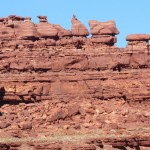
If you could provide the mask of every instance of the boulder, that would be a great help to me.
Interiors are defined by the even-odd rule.
[[[126,40],[127,41],[146,41],[150,40],[150,35],[148,34],[129,34],[131,35],[127,35]]]
[[[90,20],[89,23],[90,28],[92,36],[93,35],[115,35],[119,34],[119,32],[116,26],[116,23],[112,20],[105,22],[99,22],[95,20]]]
[[[47,17],[45,16],[38,16],[38,17],[40,20],[38,24],[37,25],[37,30],[40,35],[40,37],[45,37],[43,38],[52,37],[57,37],[58,32],[56,28],[51,24],[50,25],[47,21]]]
[[[53,122],[59,120],[59,119],[63,119],[67,117],[67,113],[63,110],[61,109],[59,110],[55,112],[54,111],[54,115],[53,113],[50,117],[48,117],[47,121],[49,122]]]
[[[76,104],[72,104],[74,105],[68,106],[68,116],[70,117],[75,115],[80,114],[79,108],[80,110],[80,105]]]
[[[88,36],[89,34],[89,32],[85,26],[74,16],[73,17],[71,21],[72,23],[72,27],[71,31],[74,37],[75,36]]]
[[[32,128],[32,123],[29,121],[24,121],[22,122],[18,125],[21,130],[33,129]]]

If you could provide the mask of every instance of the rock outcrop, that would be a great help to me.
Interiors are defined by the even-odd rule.
[[[78,48],[82,48],[82,45],[86,43],[87,40],[86,37],[87,36],[89,35],[89,32],[85,26],[77,19],[75,15],[73,15],[73,17],[71,21],[72,23],[72,27],[71,31],[73,36],[73,41],[74,45]]]
[[[56,45],[59,46],[72,45],[73,44],[73,40],[71,31],[69,30],[64,29],[63,27],[57,24],[52,25],[57,29],[58,33],[59,40],[56,42]]]
[[[39,20],[39,24],[35,24],[32,22],[30,17],[24,17],[13,15],[12,15],[6,18],[0,18],[0,37],[2,43],[4,43],[0,46],[6,46],[15,49],[19,44],[19,47],[26,47],[31,48],[34,46],[40,47],[55,46],[55,45],[60,46],[74,47],[78,49],[80,49],[84,48],[84,45],[93,46],[113,46],[115,42],[116,44],[117,38],[114,36],[119,33],[118,29],[117,29],[114,21],[103,22],[93,21],[89,21],[92,36],[93,37],[89,38],[86,37],[90,34],[87,28],[73,15],[73,17],[71,21],[72,22],[72,26],[71,31],[65,29],[59,25],[55,24],[52,24],[48,23],[47,18],[46,16],[38,16]]]
[[[72,27],[71,31],[74,37],[75,36],[81,36],[85,37],[89,35],[89,33],[87,29],[76,17],[77,16],[73,16],[72,21],[71,19],[72,25]]]
[[[38,16],[39,20],[40,19],[38,24],[37,25],[37,30],[40,35],[41,38],[56,38],[58,33],[57,30],[52,26],[54,25],[49,24],[47,21],[47,17],[45,16]]]
[[[149,45],[148,41],[150,40],[150,35],[148,34],[131,34],[126,37],[126,41],[128,41],[127,48],[129,48],[133,50],[135,50],[139,48],[139,47],[143,47],[143,49],[147,50],[149,46],[147,45]]]
[[[95,21],[90,21],[90,25],[92,37],[86,37],[89,33],[83,24],[74,17],[75,23],[75,31],[65,29],[59,25],[48,23],[46,16],[39,16],[40,23],[37,25],[32,22],[30,17],[21,17],[13,15],[8,17],[0,19],[0,91],[0,149],[67,149],[71,150],[78,149],[86,150],[111,149],[130,149],[131,147],[135,149],[145,149],[150,147],[149,129],[150,121],[150,76],[149,35],[138,34],[126,36],[128,43],[127,48],[121,48],[113,46],[116,39],[115,35],[120,33],[113,21],[103,23]],[[138,43],[145,42],[145,46]]]
[[[119,34],[119,32],[114,21],[113,20],[105,22],[99,22],[95,20],[90,20],[89,23],[91,31],[92,37],[91,39],[92,43],[102,43],[110,45],[115,45],[113,44],[117,42],[117,40],[115,36],[115,35]]]

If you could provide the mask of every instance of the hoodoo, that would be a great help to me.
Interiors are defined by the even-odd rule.
[[[91,31],[92,36],[91,41],[94,43],[103,43],[109,45],[115,45],[113,44],[117,42],[117,40],[115,36],[115,35],[119,34],[119,32],[114,21],[113,20],[105,22],[99,22],[95,20],[91,20],[90,22],[89,20],[89,23]]]
[[[148,34],[131,34],[126,37],[126,41],[128,41],[127,48],[138,49],[138,47],[143,47],[144,50],[144,48],[147,49],[149,44],[150,43],[148,43],[150,39],[150,35]]]
[[[40,37],[47,38],[56,38],[58,33],[56,29],[50,24],[47,22],[47,17],[45,16],[38,16],[39,20],[40,19],[38,24],[37,25],[37,31],[39,32],[40,36]]]
[[[0,114],[0,150],[13,149],[18,150],[22,149],[37,150],[47,149],[54,150],[97,150],[102,149],[106,150],[127,149],[147,150],[150,149],[150,111],[150,67],[149,44],[150,34],[134,34],[128,35],[126,39],[128,42],[126,48],[120,48],[114,45],[117,41],[116,36],[119,32],[114,21],[101,22],[93,20],[89,21],[90,29],[90,33],[84,25],[74,15],[71,21],[72,25],[71,30],[64,29],[61,25],[49,23],[46,16],[38,16],[39,20],[38,24],[33,23],[30,17],[24,17],[12,15],[6,18],[0,18]]]
[[[85,37],[89,35],[89,33],[87,29],[76,17],[77,16],[73,16],[72,21],[71,19],[72,25],[72,27],[71,31],[74,37],[75,36],[81,36]]]

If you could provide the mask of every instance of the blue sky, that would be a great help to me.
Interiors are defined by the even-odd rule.
[[[23,0],[1,0],[0,5],[1,6],[0,13],[0,17],[4,17],[9,15],[14,14],[21,16],[31,16],[33,21],[36,23],[38,22],[38,19],[35,17],[39,15],[44,15],[48,16],[49,23],[50,22],[56,24],[56,23],[62,25],[64,28],[69,29],[71,28],[71,19],[73,14],[75,14],[79,20],[85,24],[88,28],[89,30],[88,21],[91,20],[96,20],[100,21],[115,20],[120,33],[117,37],[118,41],[116,45],[120,47],[125,47],[126,45],[126,40],[125,42],[126,35],[133,33],[146,33],[150,34],[150,0]]]

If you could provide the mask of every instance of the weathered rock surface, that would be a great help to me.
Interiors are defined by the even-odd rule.
[[[150,40],[150,35],[148,34],[131,34],[127,36],[126,39],[128,41],[146,41]]]
[[[88,30],[87,29],[76,17],[77,16],[73,16],[72,21],[71,19],[72,24],[72,28],[71,31],[74,36],[88,36],[89,34]]]
[[[49,24],[47,21],[47,17],[45,16],[38,16],[38,17],[40,20],[38,24],[37,25],[37,30],[40,35],[40,37],[46,37],[44,38],[49,37],[55,37],[53,38],[57,37],[58,32],[57,31],[53,26],[54,25]]]
[[[94,20],[90,20],[89,23],[91,31],[91,34],[94,35],[115,35],[119,34],[119,32],[114,21],[112,20],[105,22],[101,22]]]
[[[59,25],[57,24],[52,25],[57,29],[58,35],[58,37],[62,37],[69,36],[69,37],[73,35],[72,34],[70,30],[67,30],[62,27]]]
[[[32,39],[40,37],[39,36],[39,35],[36,28],[34,23],[32,22],[30,17],[26,17],[24,20],[24,22],[16,23],[16,26],[14,30],[17,29],[15,30],[19,30],[15,32],[17,37],[20,39]]]
[[[146,50],[149,49],[149,45],[148,41],[150,40],[150,35],[148,34],[131,34],[126,37],[126,41],[128,41],[127,48],[130,49],[135,50],[139,48],[140,47]]]
[[[136,35],[127,37],[128,43],[127,48],[119,48],[112,45],[117,41],[115,36],[118,32],[113,21],[105,24],[96,22],[96,29],[92,25],[92,30],[96,30],[91,38],[87,38],[88,32],[84,31],[82,34],[76,35],[58,25],[48,23],[45,16],[38,16],[43,25],[38,27],[28,18],[12,15],[7,18],[0,18],[0,89],[0,149],[57,149],[88,149],[92,150],[105,149],[128,149],[131,147],[135,149],[149,148],[150,144],[149,134],[150,116],[150,63],[148,39],[148,35]],[[77,28],[83,27],[79,21],[77,21]],[[101,29],[103,25],[105,30]]]
[[[90,20],[89,23],[90,28],[92,36],[91,41],[93,43],[99,44],[98,43],[109,45],[109,46],[112,45],[117,42],[117,38],[114,36],[120,33],[119,32],[114,21],[113,20],[105,22],[99,22],[95,20]]]

